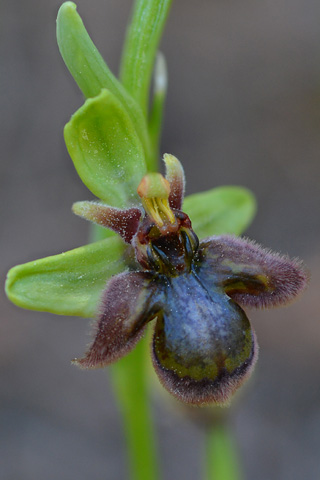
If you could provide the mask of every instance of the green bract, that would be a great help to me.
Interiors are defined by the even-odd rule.
[[[60,7],[57,18],[57,39],[60,52],[71,74],[86,98],[97,96],[102,88],[108,88],[117,98],[125,103],[129,97],[126,91],[118,80],[112,73],[105,62],[89,36],[79,15],[76,10],[76,5],[72,2],[66,2]]]
[[[69,153],[80,177],[87,187],[98,197],[110,205],[120,207],[133,203],[137,200],[136,190],[139,183],[146,171],[142,146],[129,117],[122,105],[110,91],[102,90],[98,96],[87,100],[83,106],[76,112],[64,130],[65,140]]]

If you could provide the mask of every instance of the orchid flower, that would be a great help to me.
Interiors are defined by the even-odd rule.
[[[154,321],[154,331],[151,351],[154,368],[163,386],[176,397],[186,403],[199,405],[228,403],[232,395],[250,375],[257,359],[258,347],[255,334],[241,306],[269,307],[287,303],[303,290],[306,283],[306,275],[298,262],[263,249],[251,241],[228,235],[213,236],[199,242],[188,215],[182,211],[185,183],[183,169],[179,161],[171,155],[165,155],[166,179],[160,173],[150,173],[142,178],[138,190],[142,205],[126,209],[119,209],[94,202],[76,202],[73,207],[74,213],[116,232],[133,250],[135,259],[130,270],[115,276],[110,280],[102,294],[93,343],[83,358],[73,361],[82,368],[92,368],[103,367],[119,359],[133,349],[141,337],[148,323]]]
[[[185,403],[199,405],[228,403],[232,395],[250,375],[257,359],[258,347],[254,332],[242,307],[268,307],[284,304],[296,297],[306,287],[307,275],[299,262],[263,249],[252,241],[234,236],[241,233],[251,221],[256,205],[251,193],[240,187],[222,187],[184,198],[185,180],[182,165],[173,155],[165,155],[166,177],[154,171],[165,89],[165,69],[161,55],[156,62],[155,95],[149,125],[143,102],[137,99],[140,82],[124,82],[126,88],[112,74],[89,37],[73,3],[65,2],[59,11],[57,23],[58,42],[63,58],[87,99],[67,124],[64,132],[67,148],[82,181],[102,202],[76,202],[73,207],[73,212],[107,229],[106,239],[60,254],[14,267],[9,272],[6,287],[8,298],[21,307],[60,314],[96,317],[95,338],[85,356],[73,362],[83,368],[102,367],[116,361],[134,348],[149,323],[153,322],[152,358],[156,373],[166,389]],[[158,30],[149,31],[148,18],[137,14],[137,23],[146,21],[145,29],[152,38],[150,54],[153,59],[167,9],[146,3],[143,8],[159,21]],[[141,76],[150,77],[151,59],[147,69],[140,51]],[[125,58],[132,60],[134,56],[126,54]]]

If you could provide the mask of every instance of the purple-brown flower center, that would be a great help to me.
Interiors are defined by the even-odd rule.
[[[170,187],[168,181],[159,174],[148,174],[141,182],[138,188],[138,192],[141,198],[145,211],[145,215],[140,225],[134,240],[134,245],[137,259],[144,269],[171,276],[176,276],[185,272],[190,271],[193,259],[199,246],[199,242],[198,238],[192,229],[191,222],[187,214],[179,210],[172,209],[169,202]]]

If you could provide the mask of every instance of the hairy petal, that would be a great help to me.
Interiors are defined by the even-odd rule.
[[[185,189],[185,179],[183,167],[177,158],[170,154],[164,154],[164,160],[166,167],[166,178],[169,182],[170,186],[170,190],[169,201],[171,208],[181,210],[184,197]]]
[[[205,239],[200,243],[199,255],[201,260],[198,274],[206,286],[221,284],[228,295],[239,304],[256,307],[270,307],[288,303],[296,297],[307,286],[308,275],[300,262],[270,251],[261,247],[253,241],[227,235],[223,235]]]
[[[95,202],[85,201],[74,203],[72,209],[75,214],[94,222],[104,227],[111,229],[120,235],[126,243],[130,243],[133,237],[137,231],[141,213],[140,209],[136,208],[120,209]]]
[[[155,308],[155,286],[152,275],[145,272],[131,272],[127,273],[123,273],[112,278],[108,284],[106,289],[102,296],[99,317],[95,329],[95,339],[83,359],[76,359],[72,362],[83,368],[96,368],[105,366],[117,360],[131,351],[141,337],[147,322],[156,314]]]

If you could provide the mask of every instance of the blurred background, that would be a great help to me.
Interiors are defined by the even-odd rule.
[[[316,0],[196,0],[175,0],[161,47],[168,61],[169,85],[162,150],[174,154],[183,162],[188,180],[187,194],[226,184],[244,185],[256,193],[259,209],[257,217],[246,234],[272,249],[303,258],[311,274],[310,286],[302,298],[290,307],[264,312],[248,312],[260,343],[260,357],[254,377],[232,411],[232,423],[247,480],[312,480],[320,478],[320,329],[318,307],[320,283],[319,222],[320,186],[320,2]],[[90,199],[91,195],[78,178],[63,142],[63,126],[84,100],[60,58],[55,38],[55,18],[61,2],[55,0],[6,0],[0,5],[0,62],[1,228],[0,232],[1,279],[11,266],[79,246],[87,242],[88,224],[70,213],[73,201]],[[74,478],[78,480],[125,480],[127,475],[121,419],[105,371],[83,372],[70,365],[70,359],[82,353],[88,340],[89,321],[78,318],[68,318],[22,310],[10,304],[1,291],[0,355],[0,478],[7,480],[68,480]],[[200,478],[203,449],[203,432],[194,422],[177,413],[155,388],[154,409],[165,480],[177,479],[192,480]],[[78,10],[95,43],[113,71],[117,72],[122,42],[132,2],[127,0],[78,0]]]

